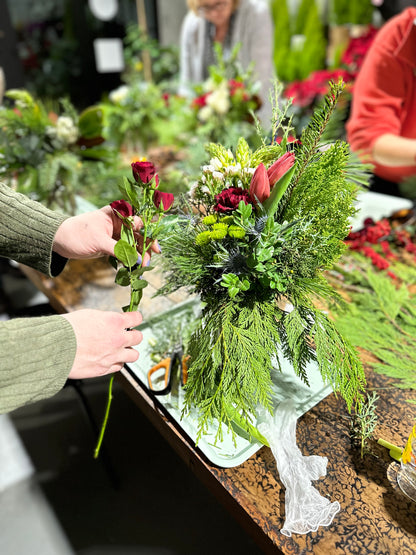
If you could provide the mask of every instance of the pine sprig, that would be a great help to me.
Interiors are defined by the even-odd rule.
[[[337,83],[330,83],[330,91],[325,97],[320,107],[314,112],[308,125],[304,130],[301,137],[301,147],[296,149],[297,161],[297,169],[289,187],[284,196],[279,214],[281,220],[286,207],[290,200],[292,192],[297,186],[302,177],[305,170],[312,161],[320,157],[320,153],[318,147],[324,132],[334,112],[340,95],[344,87],[342,80]]]

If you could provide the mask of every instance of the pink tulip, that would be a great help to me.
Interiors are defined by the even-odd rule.
[[[252,199],[257,199],[258,202],[263,203],[270,195],[270,186],[269,182],[268,173],[263,163],[261,163],[256,169],[252,177],[249,190]]]
[[[294,165],[295,161],[295,156],[293,152],[287,152],[279,158],[268,168],[267,173],[268,179],[271,187],[273,187],[286,172]]]
[[[157,190],[154,192],[153,201],[155,205],[158,209],[161,203],[163,204],[163,209],[164,211],[168,211],[172,205],[174,201],[174,195],[171,193],[162,192]]]

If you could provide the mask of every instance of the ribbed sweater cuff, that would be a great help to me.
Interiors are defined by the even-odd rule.
[[[71,325],[64,317],[57,315],[47,317],[15,319],[0,323],[0,413],[8,412],[26,404],[50,397],[57,393],[64,385],[67,379],[75,358],[76,348],[76,337]]]

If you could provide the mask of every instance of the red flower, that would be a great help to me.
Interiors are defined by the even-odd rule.
[[[241,200],[246,204],[253,204],[252,200],[248,191],[242,188],[238,187],[232,188],[225,189],[215,197],[216,201],[216,205],[214,206],[214,210],[221,213],[230,213],[234,211],[238,206]]]
[[[294,165],[295,161],[295,156],[293,152],[287,152],[280,157],[268,168],[267,173],[270,184],[270,187],[273,187],[278,180]]]
[[[244,89],[244,83],[241,83],[243,82],[232,79],[228,82],[230,90],[230,95],[233,96],[235,95],[238,89]]]
[[[133,173],[134,180],[138,183],[147,184],[152,180],[155,175],[156,170],[152,162],[145,161],[143,162],[133,162],[131,165]]]
[[[262,204],[270,195],[270,185],[267,170],[262,162],[256,169],[251,180],[249,191],[251,198],[257,200]]]
[[[171,193],[162,192],[157,190],[154,192],[153,201],[157,209],[158,208],[159,208],[162,202],[163,210],[164,211],[168,211],[171,207],[174,201],[174,195]]]
[[[207,104],[206,100],[210,93],[206,93],[192,100],[192,105],[194,108],[198,108],[198,109],[203,107]]]
[[[134,215],[134,210],[133,208],[127,201],[123,200],[116,200],[118,201],[113,201],[110,205],[114,213],[124,218],[129,217]]]

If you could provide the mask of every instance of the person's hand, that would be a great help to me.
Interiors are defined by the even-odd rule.
[[[95,258],[107,255],[114,255],[114,247],[120,236],[121,227],[122,223],[120,218],[116,216],[110,206],[105,206],[102,209],[68,218],[59,227],[55,235],[53,246],[53,251],[66,258],[73,259],[80,259]],[[142,238],[139,232],[142,226],[142,222],[138,216],[134,216],[134,223],[137,231],[136,235],[139,245]],[[147,251],[142,262],[144,266],[150,261],[150,251]],[[156,253],[161,252],[157,242],[152,244],[151,250]]]
[[[136,361],[139,356],[138,350],[131,348],[141,342],[143,337],[141,332],[132,328],[137,326],[143,321],[140,312],[129,312],[123,313],[111,312],[89,309],[84,309],[63,315],[71,324],[76,335],[77,347],[75,359],[69,375],[70,379],[78,379],[96,377],[115,372],[120,370],[124,364]]]

